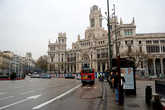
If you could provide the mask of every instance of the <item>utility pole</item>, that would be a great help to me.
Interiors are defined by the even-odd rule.
[[[65,67],[64,74],[66,74],[66,63],[67,59],[66,56],[67,58],[66,53],[66,45],[65,47]]]
[[[123,95],[122,97],[123,94],[121,88],[122,90],[121,85],[121,79],[120,64],[120,55],[119,50],[120,42],[118,41],[117,30],[117,20],[115,10],[116,12],[115,7],[115,3],[113,6],[113,12],[114,10],[113,14],[115,25],[115,30],[114,28],[115,33],[114,36],[115,34],[115,39],[116,53],[117,68],[118,76],[119,81],[118,79],[119,82],[118,83],[119,99],[119,104],[122,105],[123,105],[123,100],[122,99]]]
[[[108,16],[107,20],[108,24],[107,22],[108,32],[108,42],[109,46],[108,44],[109,48],[109,64],[110,66],[109,65],[110,71],[111,73],[112,71],[112,49],[111,45],[112,47],[111,42],[111,33],[110,29],[111,29],[110,25],[110,21],[109,8],[109,0],[107,0],[107,15],[108,13],[107,18]]]

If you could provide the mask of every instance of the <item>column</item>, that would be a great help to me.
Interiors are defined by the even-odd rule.
[[[76,65],[75,62],[73,65],[75,66],[73,66],[74,70],[73,72],[76,72],[76,67],[75,69]]]
[[[164,73],[163,68],[163,58],[160,58],[161,71],[161,74]]]
[[[145,69],[145,76],[149,76],[148,63],[148,59],[146,58],[142,61],[144,61],[143,65],[144,64],[143,68]]]
[[[78,65],[79,67],[78,63],[74,63],[76,64],[76,69],[75,71],[77,74],[78,70]]]
[[[147,61],[147,65],[145,67],[145,75],[148,76],[149,76],[148,63]]]
[[[155,62],[155,58],[153,59],[153,63],[154,69],[153,67],[154,71],[154,75],[156,75],[156,69]]]
[[[97,63],[97,61],[93,62],[95,63],[95,72],[98,72]]]
[[[74,64],[72,64],[72,71],[70,72],[74,72]]]
[[[102,63],[100,63],[100,72],[103,72],[102,67]]]
[[[70,64],[70,72],[72,72],[72,64]]]
[[[47,69],[48,68],[49,73],[50,71],[50,64],[49,62]]]
[[[107,71],[107,62],[105,62],[105,71]]]
[[[69,70],[69,72],[71,72],[71,68],[70,64],[68,64]]]

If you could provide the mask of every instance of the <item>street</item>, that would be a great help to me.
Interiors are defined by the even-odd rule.
[[[135,109],[137,110],[142,109],[147,110],[151,110],[152,108],[147,106],[145,103],[145,88],[147,84],[151,85],[153,89],[152,91],[154,92],[154,81],[137,80],[136,82],[137,88],[137,95],[135,96],[125,96],[125,102],[123,106],[120,106],[115,103],[115,95],[112,89],[111,90],[107,81],[102,82],[98,82],[97,78],[94,85],[88,85],[82,86],[81,81],[76,79],[54,78],[48,79],[34,78],[30,78],[28,77],[24,80],[20,80],[10,81],[12,80],[4,81],[0,81],[0,110],[130,110]]]
[[[100,108],[100,103],[102,94],[101,83],[100,83],[96,81],[96,84],[92,86],[90,85],[81,86],[81,84],[80,80],[74,79],[55,78],[49,79],[43,79],[31,78],[27,77],[25,80],[9,81],[0,81],[0,110],[33,110],[37,109],[42,110],[63,110],[67,109],[72,110],[78,110],[76,109],[83,110],[99,110]]]

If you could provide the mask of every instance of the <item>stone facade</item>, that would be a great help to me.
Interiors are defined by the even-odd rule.
[[[57,39],[55,43],[51,43],[49,40],[48,51],[48,63],[49,61],[48,67],[48,71],[51,72],[58,72],[62,73],[60,72],[64,73],[65,72],[66,64],[66,54],[68,50],[66,50],[66,33],[59,33],[58,36],[58,41]]]
[[[13,52],[9,51],[2,51],[4,52],[0,52],[0,75],[9,75],[13,73],[13,72],[17,73],[17,75],[25,74],[30,72],[34,72],[33,71],[35,67],[35,62],[32,57],[31,53],[27,53],[26,56],[27,57],[24,57],[17,55]]]
[[[48,49],[48,61],[49,63],[48,68],[49,72],[70,73],[76,73],[80,72],[83,64],[87,64],[98,72],[105,72],[109,68],[108,45],[108,35],[107,31],[102,26],[102,18],[101,9],[97,8],[99,7],[95,5],[90,9],[89,22],[90,20],[90,25],[85,31],[85,38],[80,40],[80,35],[77,36],[77,41],[72,44],[72,49],[66,51],[66,33],[59,33],[57,41],[54,43],[49,42]],[[116,56],[116,43],[119,47],[119,51],[121,58],[129,58],[134,59],[136,66],[139,70],[143,70],[145,74],[155,75],[159,75],[161,73],[165,73],[165,68],[164,70],[165,62],[165,33],[158,33],[136,34],[136,27],[134,18],[130,23],[124,24],[120,17],[120,23],[115,15],[111,17],[110,22],[112,29],[111,29],[113,58],[117,57]]]
[[[48,70],[51,72],[58,72],[62,73],[66,71],[68,73],[76,73],[80,72],[81,69],[83,64],[85,63],[89,65],[91,66],[89,67],[95,68],[95,71],[104,71],[107,69],[108,65],[108,47],[107,32],[102,26],[102,19],[101,8],[100,10],[97,6],[93,6],[90,10],[89,21],[90,19],[90,27],[85,30],[85,39],[80,39],[80,35],[77,36],[77,40],[76,42],[72,44],[72,49],[70,50],[66,50],[66,34],[64,33],[60,33],[58,37],[58,40],[54,43],[49,42],[48,49],[49,63]],[[64,43],[60,43],[63,38]],[[63,44],[63,48],[61,47]]]

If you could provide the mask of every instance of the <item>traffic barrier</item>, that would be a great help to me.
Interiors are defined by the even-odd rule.
[[[59,74],[56,74],[56,77],[59,78]]]
[[[161,80],[155,80],[155,92],[159,94],[161,96],[165,97],[165,81]]]

